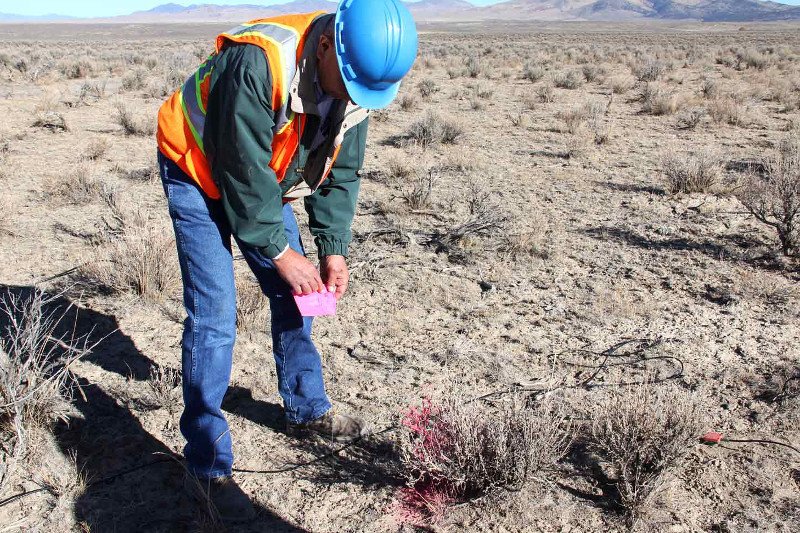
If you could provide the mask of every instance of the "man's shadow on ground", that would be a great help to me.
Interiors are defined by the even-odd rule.
[[[135,415],[102,385],[80,375],[78,381],[86,398],[76,395],[75,406],[81,415],[56,427],[55,436],[62,453],[74,455],[88,483],[87,490],[76,499],[74,511],[76,521],[85,523],[91,531],[148,532],[201,530],[204,526],[201,509],[186,495],[184,487],[185,470],[168,446],[145,430]],[[131,338],[121,332],[116,317],[81,307],[62,294],[49,294],[46,309],[62,316],[59,334],[89,337],[90,344],[102,340],[83,360],[136,381],[145,381],[156,363],[140,352]],[[304,532],[265,508],[256,506],[259,516],[252,525],[234,528],[238,531]],[[0,298],[10,294],[21,299],[29,299],[35,290],[30,286],[12,286],[0,284]],[[7,336],[8,316],[0,318],[0,335]],[[158,460],[162,461],[144,468],[137,467]]]

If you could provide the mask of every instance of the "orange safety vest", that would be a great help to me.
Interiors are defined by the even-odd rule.
[[[157,138],[159,150],[179,166],[186,174],[192,177],[211,199],[220,199],[220,192],[212,177],[204,148],[203,137],[211,79],[216,57],[227,43],[241,43],[254,44],[264,50],[272,76],[272,107],[275,112],[275,125],[273,129],[272,156],[269,166],[276,172],[278,183],[283,180],[299,146],[299,142],[305,121],[305,115],[296,116],[289,107],[289,88],[302,55],[307,34],[313,22],[327,12],[319,11],[313,13],[283,16],[251,21],[218,36],[216,42],[216,50],[198,69],[162,106],[159,112]],[[333,160],[325,169],[325,174],[330,171]]]

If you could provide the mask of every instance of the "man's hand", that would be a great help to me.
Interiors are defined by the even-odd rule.
[[[304,256],[289,248],[280,259],[273,260],[279,275],[290,287],[294,294],[303,294],[307,295],[316,292],[321,292],[324,287],[322,280],[318,271],[314,265]]]
[[[337,300],[341,299],[344,295],[348,287],[349,279],[349,273],[345,258],[343,256],[334,255],[323,257],[321,261],[321,274],[324,282],[330,292],[334,292]]]

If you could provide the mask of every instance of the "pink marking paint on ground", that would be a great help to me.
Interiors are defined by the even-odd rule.
[[[299,310],[304,317],[326,316],[335,315],[337,302],[335,296],[335,292],[327,292],[315,293],[307,295],[295,295],[294,298]]]

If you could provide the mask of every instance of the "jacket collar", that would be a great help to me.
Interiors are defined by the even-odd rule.
[[[317,100],[314,83],[317,78],[317,64],[316,51],[319,40],[334,14],[327,14],[315,19],[306,38],[301,58],[298,62],[296,72],[291,82],[289,104],[292,111],[298,114],[311,114],[320,115],[316,104]],[[361,108],[349,102],[344,110],[343,116]]]

